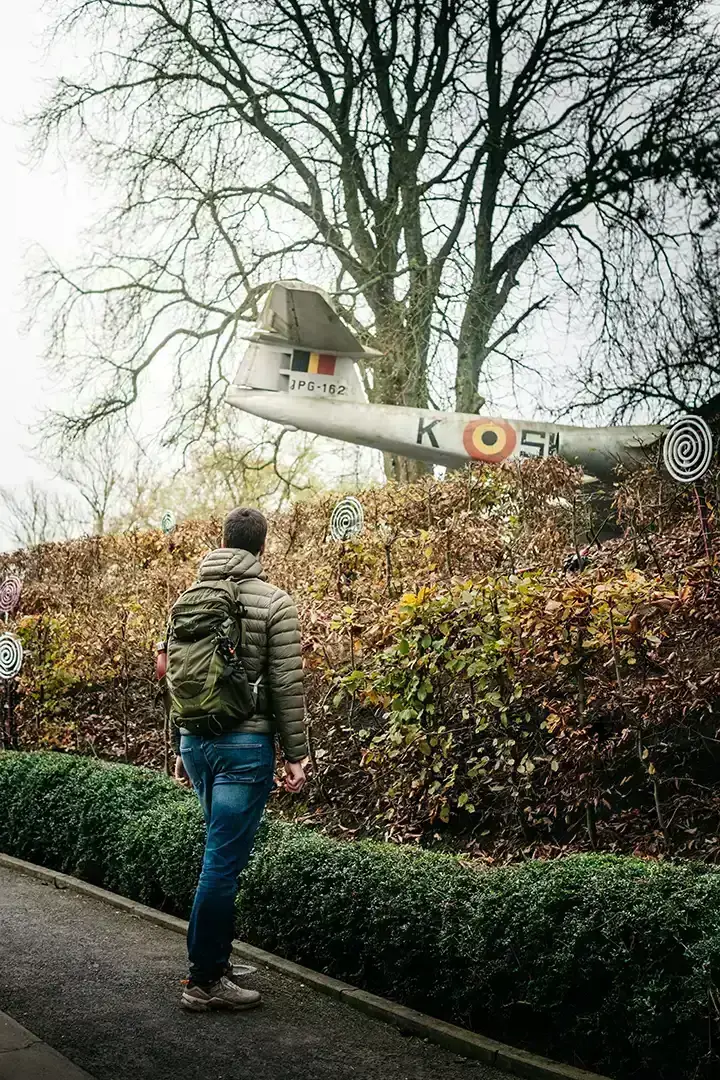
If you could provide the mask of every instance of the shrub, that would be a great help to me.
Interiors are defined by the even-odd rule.
[[[262,829],[256,853],[242,879],[238,905],[238,932],[250,942],[359,985],[491,1035],[623,1077],[670,1078],[711,1076],[719,1061],[708,1051],[708,1036],[718,1024],[715,984],[720,974],[720,873],[690,864],[661,864],[607,855],[585,855],[494,869],[472,869],[454,858],[368,842],[339,842],[286,822],[272,820]],[[194,795],[145,770],[55,754],[0,754],[0,850],[76,874],[183,915],[188,913],[198,872],[203,839],[202,817]]]
[[[204,837],[202,814],[195,796],[176,788],[176,798],[158,800],[158,805],[126,821],[118,833],[115,843],[117,869],[109,883],[110,887],[132,898],[185,916],[189,914],[202,860]]]
[[[280,798],[284,816],[322,825],[328,832],[452,849],[497,862],[584,850],[690,856],[720,863],[720,765],[716,753],[720,699],[720,574],[708,564],[692,491],[666,484],[653,469],[636,474],[617,490],[624,535],[582,557],[583,534],[596,535],[580,474],[556,458],[499,469],[484,468],[361,492],[367,527],[357,539],[337,545],[327,532],[335,495],[297,504],[273,520],[264,561],[270,579],[293,593],[302,624],[314,776],[305,800]],[[165,766],[169,745],[155,680],[153,643],[164,635],[169,604],[189,584],[203,555],[218,539],[219,522],[185,522],[168,538],[156,529],[71,541],[0,556],[0,579],[10,572],[23,577],[22,605],[8,624],[26,647],[14,708],[20,748],[72,750],[139,764]],[[720,489],[718,473],[708,478],[706,492]]]
[[[18,856],[66,872],[75,874],[97,885],[116,880],[118,873],[118,854],[123,860],[126,854],[118,848],[119,823],[135,818],[151,808],[155,811],[169,799],[176,799],[177,788],[172,782],[149,771],[128,766],[116,766],[86,758],[49,753],[31,754],[2,754],[0,789],[0,848]]]

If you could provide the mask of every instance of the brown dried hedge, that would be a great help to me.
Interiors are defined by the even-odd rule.
[[[266,566],[270,578],[293,593],[302,618],[315,779],[304,804],[281,802],[282,812],[341,836],[367,836],[453,848],[490,861],[591,849],[646,854],[686,854],[717,862],[720,855],[720,737],[719,724],[720,592],[712,543],[717,478],[714,474],[697,506],[692,491],[678,490],[649,469],[621,487],[616,501],[623,534],[582,554],[583,536],[594,530],[579,476],[556,459],[515,469],[490,469],[363,492],[367,529],[357,541],[337,545],[327,534],[334,497],[302,503],[273,521]],[[168,605],[189,582],[203,553],[218,543],[219,522],[185,522],[169,537],[150,531],[50,545],[0,558],[0,573],[19,572],[24,580],[22,606],[12,623],[28,650],[15,709],[20,746],[54,748],[163,767],[167,749],[153,671],[153,643],[162,636]],[[705,512],[705,537],[697,510]]]

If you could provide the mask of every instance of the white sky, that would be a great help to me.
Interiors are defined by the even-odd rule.
[[[31,428],[47,405],[52,390],[41,361],[42,339],[38,332],[23,333],[27,312],[27,296],[24,282],[32,246],[40,244],[60,258],[74,253],[81,229],[89,223],[92,189],[78,166],[63,168],[58,163],[46,162],[32,168],[27,149],[27,134],[19,120],[37,104],[50,73],[44,69],[40,38],[46,20],[40,12],[41,0],[24,0],[3,10],[3,32],[0,41],[0,203],[5,208],[0,253],[0,486],[22,486],[30,477],[42,482],[52,479],[51,471],[32,459],[29,452],[33,439]],[[42,322],[42,311],[32,314],[38,325]],[[0,521],[0,542],[4,532]]]

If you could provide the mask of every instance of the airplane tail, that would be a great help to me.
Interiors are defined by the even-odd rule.
[[[315,396],[326,400],[365,402],[367,398],[356,365],[357,360],[377,356],[377,352],[364,347],[336,311],[329,297],[320,289],[298,281],[281,281],[273,283],[234,380],[235,391],[247,390],[283,392],[301,396]]]

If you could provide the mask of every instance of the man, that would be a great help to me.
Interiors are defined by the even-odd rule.
[[[238,876],[249,860],[255,835],[274,782],[276,736],[285,757],[285,789],[298,793],[305,784],[304,760],[307,756],[304,722],[303,676],[298,615],[287,593],[267,583],[260,560],[264,550],[268,522],[257,509],[235,509],[228,515],[223,528],[223,547],[208,554],[200,568],[197,585],[218,583],[235,604],[240,628],[238,658],[250,684],[258,690],[255,707],[247,719],[236,724],[226,717],[215,717],[220,734],[179,726],[180,744],[174,773],[179,782],[192,784],[202,804],[207,830],[204,858],[188,929],[189,976],[181,1000],[182,1007],[198,1012],[216,1008],[247,1009],[260,1004],[260,993],[236,985],[230,960]]]

